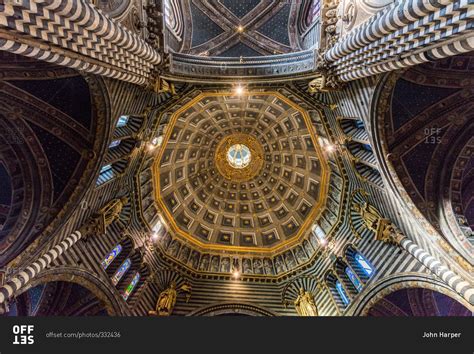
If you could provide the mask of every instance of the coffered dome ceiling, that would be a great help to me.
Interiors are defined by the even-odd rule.
[[[182,264],[195,270],[217,273],[230,273],[234,268],[242,269],[243,273],[276,275],[308,262],[320,247],[311,230],[316,221],[328,232],[336,222],[340,213],[340,200],[343,195],[343,179],[334,160],[328,161],[320,146],[321,132],[327,138],[321,117],[317,111],[286,89],[273,91],[250,91],[238,96],[230,92],[206,91],[194,91],[180,98],[179,103],[161,112],[160,127],[163,141],[154,158],[152,167],[153,195],[153,210],[148,200],[150,188],[147,184],[149,174],[147,164],[142,171],[143,215],[152,229],[158,215],[167,230],[161,237],[161,245],[166,254]]]
[[[311,224],[322,205],[327,187],[327,164],[323,157],[314,134],[314,128],[308,127],[309,119],[306,113],[279,93],[250,93],[242,97],[215,93],[202,94],[185,106],[173,116],[168,126],[162,149],[156,161],[156,198],[168,222],[175,232],[195,244],[211,249],[243,248],[247,250],[273,250],[301,237]],[[249,150],[250,158],[244,153],[242,161],[249,163],[244,168],[237,167],[227,155],[235,153],[235,145],[240,145]]]

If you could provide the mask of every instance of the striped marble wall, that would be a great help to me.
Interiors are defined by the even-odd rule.
[[[430,277],[429,271],[412,256],[396,247],[372,240],[373,235],[366,233],[362,239],[357,239],[353,233],[348,221],[351,216],[346,202],[344,220],[333,236],[334,248],[324,256],[317,256],[311,267],[297,275],[274,281],[227,280],[208,278],[193,278],[174,269],[180,278],[189,280],[193,288],[192,295],[187,303],[182,295],[178,299],[174,314],[185,315],[212,305],[222,303],[249,303],[278,315],[297,315],[292,306],[285,307],[281,297],[285,286],[305,276],[315,277],[322,285],[325,274],[332,266],[337,256],[341,256],[345,247],[350,243],[368,259],[375,269],[375,274],[368,282],[367,287],[395,274],[423,274]],[[371,102],[376,82],[373,78],[350,83],[344,91],[321,95],[309,96],[302,85],[295,91],[304,100],[317,102],[326,115],[328,124],[337,139],[344,137],[336,121],[337,116],[360,117],[368,127]],[[146,146],[140,146],[133,154],[126,174],[88,192],[82,205],[67,222],[61,233],[55,236],[50,245],[56,244],[79,227],[91,213],[122,193],[130,193],[141,200],[144,196],[138,194],[133,175],[144,165],[150,166],[151,154],[142,151]],[[112,224],[104,236],[89,238],[87,242],[80,241],[53,262],[59,273],[62,267],[75,267],[86,270],[108,287],[112,288],[110,281],[100,265],[101,261],[124,235],[124,225]],[[342,148],[340,157],[349,178],[349,188],[346,195],[357,189],[364,188],[370,195],[370,201],[397,224],[411,238],[431,254],[435,253],[410,220],[410,216],[400,213],[401,207],[388,191],[370,183],[361,181],[352,170],[348,155]],[[157,96],[146,92],[136,86],[112,80],[106,80],[109,96],[113,98],[110,104],[110,118],[113,122],[121,114],[141,115],[147,106],[150,114],[156,114],[159,108],[173,102],[173,98],[166,95]],[[122,305],[122,314],[145,315],[154,308],[161,288],[159,283],[150,278],[139,288],[133,302],[125,303],[117,290],[114,294]],[[334,316],[350,313],[364,295],[364,290],[354,298],[348,307],[342,308],[327,286],[323,286],[314,298],[321,316]],[[133,205],[127,210],[130,220],[126,225],[126,233],[131,236],[137,249],[144,244],[144,226],[137,206]],[[158,251],[144,253],[144,260],[155,274],[161,271],[173,271],[172,267]],[[151,119],[144,123],[143,132],[154,130]],[[337,103],[337,109],[331,110],[328,103]]]

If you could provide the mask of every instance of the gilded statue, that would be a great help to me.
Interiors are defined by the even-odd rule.
[[[179,293],[181,292],[186,293],[186,302],[188,302],[191,295],[192,289],[190,283],[185,283],[178,289],[175,281],[170,283],[169,287],[161,292],[157,301],[155,310],[149,311],[149,315],[158,316],[170,316],[174,308]]]
[[[353,209],[358,212],[367,228],[375,233],[375,239],[381,241],[392,244],[399,244],[405,236],[390,220],[383,217],[375,207],[364,201],[363,205],[355,203]]]
[[[169,92],[174,95],[176,94],[174,83],[168,81],[160,77],[157,77],[159,78],[155,81],[154,90],[157,93]]]
[[[294,302],[295,309],[300,316],[318,316],[316,305],[313,298],[312,294],[300,287],[299,292],[297,297]]]
[[[367,228],[377,233],[380,221],[384,219],[383,218],[375,207],[364,201],[363,205],[355,203],[353,207],[356,212],[358,212]]]
[[[83,236],[83,240],[86,241],[90,237],[95,235],[102,234],[106,231],[107,226],[109,226],[114,221],[120,218],[120,215],[124,206],[124,205],[128,203],[128,197],[121,197],[123,198],[114,199],[108,203],[89,218],[79,229],[79,230]]]
[[[156,306],[156,311],[151,311],[148,313],[152,315],[165,316],[169,316],[172,312],[176,302],[177,296],[178,295],[175,282],[171,282],[170,287],[160,293]]]
[[[308,87],[310,93],[326,92],[325,85],[325,81],[326,81],[324,76],[322,76],[314,79],[309,82]]]
[[[123,198],[115,199],[113,200],[106,205],[98,211],[98,214],[102,216],[103,217],[104,227],[106,227],[110,225],[114,221],[118,219],[119,219],[121,213],[123,208],[128,202],[128,198],[126,197],[121,197]]]

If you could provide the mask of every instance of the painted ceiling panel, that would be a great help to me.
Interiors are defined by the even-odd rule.
[[[393,104],[392,108],[393,112],[393,118],[394,130],[397,130],[414,117],[430,106],[458,91],[458,89],[435,87],[420,85],[401,79],[397,83],[394,93]],[[416,96],[412,92],[417,92]]]
[[[219,55],[219,56],[224,57],[238,57],[242,56],[249,57],[261,56],[261,54],[255,50],[246,45],[241,42],[239,42],[239,43],[235,45]]]
[[[238,0],[240,1],[232,0],[220,0],[220,4],[221,3],[231,11],[238,17],[241,18],[245,16],[246,15],[258,5],[261,1],[262,0]]]
[[[16,86],[56,108],[62,112],[68,115],[83,126],[89,129],[91,122],[91,102],[88,85],[81,75],[74,77],[48,80],[47,84],[41,80],[10,81],[10,83]]]
[[[285,45],[290,46],[288,27],[289,23],[290,9],[291,5],[286,4],[280,11],[260,27],[258,29],[259,32],[272,39],[276,41]]]
[[[200,45],[214,38],[225,31],[213,21],[205,14],[195,5],[191,2],[192,24],[192,47]]]
[[[296,38],[295,18],[290,16],[297,16],[301,2],[288,2],[264,0],[233,1],[229,0],[215,1],[191,0],[189,9],[191,14],[192,22],[186,29],[185,37],[190,39],[190,45],[183,47],[182,51],[188,54],[212,56],[231,56],[235,57],[246,56],[269,55],[300,51]],[[230,54],[226,53],[231,47]]]

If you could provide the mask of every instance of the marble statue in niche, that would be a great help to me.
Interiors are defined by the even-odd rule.
[[[209,260],[210,256],[208,254],[201,256],[201,262],[199,268],[200,271],[207,271],[209,267]]]
[[[304,240],[303,242],[303,246],[306,252],[309,257],[314,253],[314,250],[311,245],[309,241],[308,240]]]
[[[282,273],[286,270],[282,258],[282,256],[280,255],[275,258],[275,267],[277,274]]]
[[[302,247],[300,246],[296,246],[294,250],[296,258],[298,261],[300,263],[307,260],[308,258],[308,257],[305,253]]]
[[[179,241],[175,240],[171,243],[171,244],[168,250],[168,254],[173,257],[176,257],[178,253],[180,248],[180,244]]]
[[[164,249],[168,249],[169,246],[171,242],[171,235],[169,233],[165,233],[165,235],[159,239]]]
[[[258,258],[254,259],[253,260],[253,265],[254,273],[257,274],[262,274],[264,273],[263,268],[262,260]]]
[[[220,271],[224,273],[229,273],[230,271],[230,258],[226,257],[221,260]]]
[[[188,263],[193,269],[198,269],[199,264],[199,260],[200,254],[198,251],[193,251],[189,260]]]
[[[213,272],[219,272],[219,260],[220,262],[219,256],[215,255],[211,257],[211,266],[210,271]]]
[[[242,261],[242,265],[243,273],[246,274],[252,274],[252,269],[251,260],[247,258],[244,258]]]
[[[186,246],[183,246],[179,255],[179,260],[183,262],[184,263],[186,262],[190,254],[190,248]]]
[[[265,270],[265,274],[270,275],[274,275],[273,263],[272,263],[271,259],[268,258],[264,258],[263,263],[264,268]]]
[[[315,232],[311,232],[309,238],[309,240],[314,250],[318,249],[319,243],[317,237],[314,233]]]
[[[297,264],[293,254],[292,253],[290,249],[289,251],[285,252],[284,257],[286,263],[289,269],[290,269],[296,266]]]
[[[329,212],[327,213],[326,214],[326,215],[328,218],[331,225],[334,225],[335,224],[337,220],[337,216],[334,214]]]

